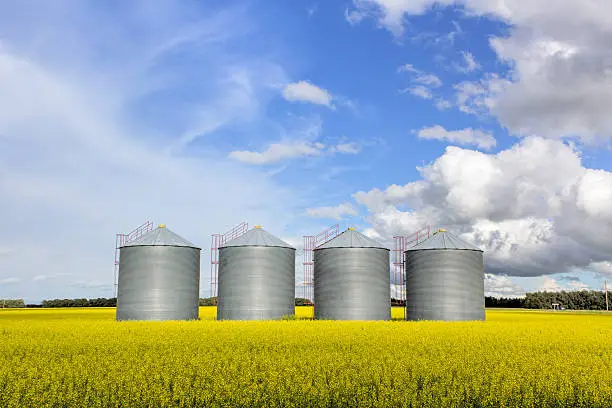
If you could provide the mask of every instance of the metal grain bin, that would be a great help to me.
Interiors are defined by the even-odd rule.
[[[201,249],[169,230],[163,224],[154,230],[120,248],[117,309],[116,320],[187,320],[198,319],[199,313],[200,253]]]
[[[472,245],[449,233],[445,229],[441,229],[427,240],[405,251],[406,313],[406,320],[433,320],[456,321],[485,320],[484,279],[483,251]]]
[[[283,241],[275,237],[258,226],[243,235],[222,245],[219,251],[218,298],[217,320],[261,320],[276,319],[295,314],[295,249]]]
[[[346,320],[389,320],[391,316],[390,293],[390,268],[389,249],[382,247],[379,243],[350,228],[328,242],[314,249],[314,287],[315,319]]]

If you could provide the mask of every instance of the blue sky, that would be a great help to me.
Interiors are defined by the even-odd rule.
[[[553,11],[543,2],[460,0],[431,0],[264,1],[192,2],[158,1],[155,8],[143,1],[94,3],[67,0],[48,4],[0,1],[0,192],[6,232],[0,235],[0,297],[46,298],[111,296],[114,233],[127,231],[148,219],[161,223],[203,247],[201,295],[208,296],[209,237],[244,220],[258,225],[300,247],[302,235],[313,234],[334,223],[354,227],[390,246],[394,235],[408,234],[424,226],[445,227],[485,249],[488,294],[511,296],[538,289],[599,289],[612,274],[612,167],[611,152],[612,122],[605,108],[612,101],[608,47],[612,24],[604,18],[607,3],[589,7],[568,0]]]

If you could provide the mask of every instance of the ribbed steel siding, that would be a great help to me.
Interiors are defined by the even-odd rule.
[[[217,320],[256,320],[279,319],[286,316],[295,314],[295,249],[291,248],[252,246],[226,247],[220,249],[219,258],[219,275]]]
[[[198,319],[199,313],[200,249],[187,247],[161,246],[134,246],[121,248],[118,288],[117,320],[185,320]]]
[[[426,250],[406,251],[405,256],[406,286],[406,320],[437,320],[452,321],[485,320],[483,252],[468,250],[448,250]]]
[[[389,251],[385,249],[373,248],[332,248],[314,250],[314,287],[315,319],[346,320],[389,320],[391,316],[390,295],[390,270]]]

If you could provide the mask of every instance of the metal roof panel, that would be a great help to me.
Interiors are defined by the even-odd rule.
[[[389,249],[386,248],[376,241],[352,229],[348,229],[336,237],[314,249],[344,248],[374,248]]]
[[[228,247],[253,246],[276,247],[290,248],[295,249],[295,248],[261,228],[256,227],[248,231],[242,235],[221,245],[221,248]]]

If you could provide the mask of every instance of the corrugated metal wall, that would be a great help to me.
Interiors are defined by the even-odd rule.
[[[276,319],[295,314],[295,249],[289,248],[258,246],[238,246],[220,248],[219,285],[217,319],[222,320],[257,320]]]
[[[315,319],[352,320],[389,320],[391,316],[390,295],[390,269],[389,250],[378,248],[331,248],[327,249],[315,249],[314,254],[314,289]]]
[[[133,246],[120,248],[120,259],[118,289],[117,320],[185,320],[198,319],[199,315],[200,249],[187,247],[163,246]]]
[[[406,294],[406,320],[439,320],[450,321],[485,320],[483,253],[481,251],[467,250],[442,249],[440,250],[410,250],[405,252]]]

